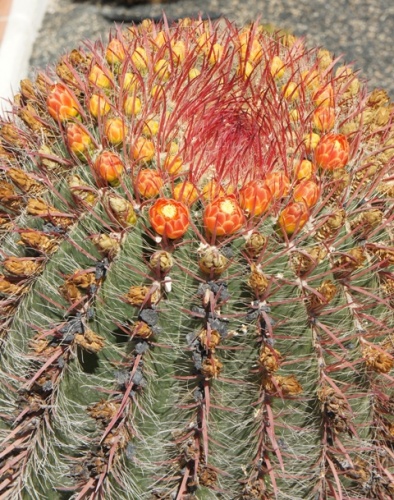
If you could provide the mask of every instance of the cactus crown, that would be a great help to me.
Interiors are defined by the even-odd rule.
[[[268,34],[256,23],[240,30],[224,20],[216,23],[185,19],[172,26],[150,22],[112,33],[107,44],[98,42],[64,55],[53,72],[39,73],[34,83],[24,79],[10,115],[0,123],[1,316],[1,443],[1,498],[86,498],[259,499],[392,498],[394,492],[393,417],[394,315],[393,237],[394,159],[393,110],[385,91],[368,92],[355,73],[323,50],[307,50],[303,41],[288,35]]]

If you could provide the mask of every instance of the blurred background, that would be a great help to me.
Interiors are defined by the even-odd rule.
[[[0,0],[0,97],[8,97],[17,91],[19,80],[28,74],[32,75],[36,67],[43,67],[56,61],[60,55],[79,45],[81,40],[101,38],[105,39],[114,22],[125,23],[138,22],[146,17],[161,18],[163,11],[171,21],[185,16],[192,17],[200,12],[213,18],[223,15],[239,25],[260,17],[261,22],[286,29],[298,36],[306,36],[309,46],[323,46],[338,56],[342,54],[345,62],[355,62],[354,68],[361,71],[361,76],[368,80],[370,88],[384,87],[394,99],[394,64],[393,57],[394,35],[394,0],[301,0],[168,0],[164,3],[154,0],[117,0]]]

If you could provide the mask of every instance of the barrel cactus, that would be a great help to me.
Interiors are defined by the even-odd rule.
[[[223,19],[217,22],[185,19],[173,25],[148,21],[126,29],[116,28],[107,42],[89,43],[64,55],[55,67],[38,73],[34,81],[24,80],[0,129],[1,319],[1,467],[0,496],[5,499],[261,499],[392,498],[394,494],[394,314],[393,236],[394,162],[393,106],[384,90],[369,91],[354,71],[323,49],[306,49],[305,42],[290,35],[268,34],[257,22],[241,29]]]

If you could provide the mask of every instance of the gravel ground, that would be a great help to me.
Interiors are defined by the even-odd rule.
[[[50,0],[42,28],[34,46],[31,61],[31,67],[44,67],[49,63],[55,62],[59,55],[72,48],[80,45],[80,41],[88,39],[105,38],[106,34],[113,25],[113,18],[122,21],[138,20],[148,17],[160,17],[163,9],[169,19],[176,19],[183,16],[191,17],[200,11],[214,17],[223,15],[240,25],[260,16],[262,22],[285,28],[299,36],[307,35],[308,44],[322,46],[333,52],[336,56],[343,55],[346,62],[354,62],[354,68],[361,70],[361,75],[369,81],[370,88],[384,87],[394,99],[394,70],[393,57],[394,35],[394,2],[385,0],[316,0],[214,0],[181,0],[160,5],[148,5],[144,3],[127,7],[106,1],[84,0]]]

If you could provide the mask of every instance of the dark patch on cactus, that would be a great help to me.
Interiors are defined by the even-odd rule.
[[[160,498],[164,499],[393,498],[394,368],[393,185],[394,160],[393,109],[385,91],[368,92],[352,70],[322,50],[306,50],[303,41],[288,35],[269,34],[257,23],[239,30],[229,23],[186,19],[173,26],[148,21],[125,30],[116,29],[107,43],[89,44],[64,56],[54,70],[38,74],[35,82],[23,81],[12,111],[0,124],[1,328],[0,392],[1,402],[0,497],[5,498]]]

